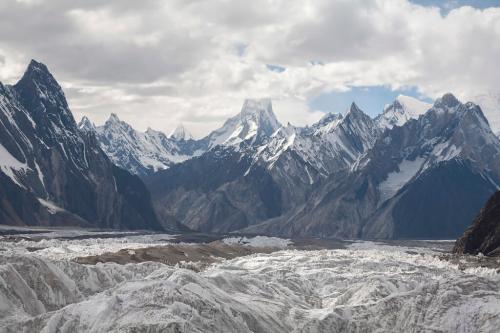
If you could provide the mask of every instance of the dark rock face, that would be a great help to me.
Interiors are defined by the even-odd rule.
[[[500,180],[500,141],[492,132],[480,108],[472,103],[463,104],[449,93],[438,99],[432,108],[416,119],[408,116],[402,105],[395,102],[398,115],[390,126],[383,127],[353,104],[345,116],[330,114],[311,127],[281,126],[275,117],[270,100],[247,100],[239,115],[231,118],[220,128],[201,140],[172,139],[152,130],[141,134],[114,116],[100,129],[85,119],[77,127],[60,87],[44,65],[33,61],[22,78],[14,87],[0,85],[0,223],[23,225],[84,225],[108,228],[180,230],[186,228],[204,232],[226,233],[239,230],[283,236],[308,236],[355,238],[452,238],[462,232],[486,198],[494,192]],[[142,162],[152,160],[163,163],[166,170],[157,171],[157,165],[146,165]],[[490,239],[485,250],[494,251],[495,241]],[[119,169],[110,162],[109,157],[128,170]],[[147,189],[139,178],[128,172],[143,176]]]
[[[330,114],[311,127],[297,128],[290,125],[262,135],[256,144],[248,141],[232,146],[215,146],[199,157],[147,178],[147,184],[151,189],[156,208],[160,215],[173,217],[192,229],[208,232],[225,232],[239,230],[251,233],[264,233],[288,237],[303,236],[354,238],[454,238],[462,232],[484,200],[494,192],[500,180],[500,141],[492,132],[480,108],[472,103],[462,104],[452,94],[446,94],[417,119],[407,116],[404,109],[399,110],[398,126],[386,126],[384,130],[354,104],[345,116]]]
[[[13,86],[4,86],[0,84],[0,145],[2,158],[0,162],[0,223],[20,225],[79,225],[103,228],[152,229],[161,229],[153,210],[147,191],[142,183],[123,170],[117,170],[100,148],[93,133],[84,133],[79,130],[70,110],[61,87],[43,64],[32,61],[21,80]]]
[[[441,164],[427,171],[410,184],[398,197],[392,208],[393,225],[393,233],[392,238],[403,239],[447,239],[459,236],[468,225],[485,200],[495,191],[495,186],[479,173],[474,171],[468,164],[457,161],[450,161]],[[366,230],[367,234],[374,232]],[[432,188],[436,190],[428,190]]]
[[[174,219],[193,230],[222,233],[241,229],[261,221],[277,216],[281,214],[281,194],[280,189],[263,167],[256,167],[250,168],[252,160],[247,156],[229,147],[219,146],[201,156],[159,172],[151,176],[145,177],[145,181],[152,194],[156,211],[162,220]]]
[[[492,132],[479,107],[472,104],[461,104],[452,95],[448,94],[436,102],[434,106],[417,120],[411,120],[404,124],[385,131],[376,141],[367,153],[361,156],[352,169],[334,173],[314,187],[305,203],[277,219],[246,228],[247,232],[267,232],[275,235],[353,238],[453,238],[463,230],[479,207],[482,201],[493,193],[500,178],[500,142]]]
[[[369,150],[380,131],[372,119],[353,104],[345,117],[333,114],[329,115],[310,128],[296,128],[290,125],[276,129],[278,125],[269,101],[251,102],[247,101],[240,114],[228,120],[221,129],[215,131],[203,140],[211,142],[207,146],[211,148],[201,156],[173,166],[169,169],[144,178],[151,191],[156,210],[161,217],[172,217],[192,229],[207,232],[227,232],[248,228],[267,220],[278,218],[304,204],[316,186],[316,182],[330,174],[348,168],[360,155]],[[242,141],[248,134],[241,135],[239,128],[254,128],[255,135]]]
[[[474,220],[473,223],[456,242],[453,251],[454,253],[463,254],[475,254],[482,253],[486,255],[500,255],[500,191],[496,191],[489,199]]]

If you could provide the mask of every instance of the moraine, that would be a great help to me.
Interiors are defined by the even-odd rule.
[[[457,257],[453,260],[448,259],[451,242],[407,241],[397,243],[352,242],[344,244],[343,248],[305,251],[291,241],[274,238],[227,238],[218,243],[245,248],[268,247],[270,253],[257,253],[226,260],[221,259],[207,265],[183,262],[173,266],[156,262],[129,263],[124,265],[109,262],[85,266],[74,261],[76,254],[96,255],[126,249],[131,258],[143,248],[166,246],[175,242],[175,236],[156,234],[120,234],[103,242],[100,238],[114,233],[95,233],[63,230],[52,236],[50,231],[41,234],[7,235],[0,240],[0,301],[0,332],[34,331],[55,332],[98,332],[147,331],[151,330],[201,332],[341,332],[432,331],[493,332],[500,324],[499,262],[494,259],[490,268],[482,267],[481,257]],[[192,248],[202,245],[191,243]]]

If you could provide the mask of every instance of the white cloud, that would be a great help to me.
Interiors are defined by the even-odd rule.
[[[244,98],[265,96],[275,99],[275,109],[281,121],[301,125],[316,120],[320,115],[307,108],[307,101],[324,92],[346,90],[353,86],[388,85],[396,89],[403,86],[416,86],[424,96],[435,97],[449,90],[464,98],[486,91],[499,90],[500,77],[497,73],[500,48],[500,8],[480,10],[469,7],[454,8],[444,17],[437,8],[419,6],[404,0],[306,0],[302,1],[278,0],[203,0],[141,1],[55,0],[19,2],[7,0],[0,2],[0,74],[2,81],[12,82],[32,57],[45,62],[63,84],[76,117],[86,114],[99,124],[113,111],[141,130],[149,126],[169,132],[180,120],[198,136],[205,134],[238,111]],[[280,73],[269,70],[265,64],[281,66],[287,69]]]

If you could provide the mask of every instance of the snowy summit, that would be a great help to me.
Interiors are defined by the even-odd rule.
[[[188,131],[182,123],[180,123],[170,135],[169,137],[172,139],[177,140],[192,140],[193,138],[192,134]]]

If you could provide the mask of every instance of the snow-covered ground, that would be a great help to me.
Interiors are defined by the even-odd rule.
[[[439,253],[428,247],[407,247],[357,241],[346,249],[336,250],[302,251],[286,249],[269,254],[255,254],[217,263],[200,272],[149,262],[138,264],[119,265],[114,263],[83,265],[71,261],[72,255],[60,256],[57,249],[80,245],[85,252],[84,240],[53,240],[43,243],[47,250],[33,252],[23,251],[24,243],[0,242],[0,291],[0,332],[276,332],[496,332],[500,324],[500,277],[495,269],[476,267],[462,270],[455,264],[437,257]],[[113,239],[87,240],[90,244],[105,243],[108,249],[151,245],[163,241],[147,235]],[[264,240],[234,238],[223,241],[233,243],[260,244]],[[265,242],[280,243],[275,238]]]
[[[19,234],[15,236],[23,238],[15,242],[7,242],[0,240],[0,255],[4,256],[21,255],[28,255],[45,258],[53,260],[69,260],[79,257],[97,255],[109,252],[114,252],[124,249],[136,249],[170,244],[170,242],[175,236],[167,234],[152,234],[138,235],[134,232],[120,232],[119,235],[130,235],[125,237],[106,238],[118,233],[112,231],[108,232],[96,232],[81,230],[64,229],[56,230],[48,230],[44,233],[42,228],[40,233],[32,234]]]
[[[247,246],[260,247],[270,247],[284,249],[293,243],[290,240],[281,238],[273,237],[261,236],[251,237],[252,238],[244,237],[234,237],[224,238],[222,241],[226,244],[239,244]]]

